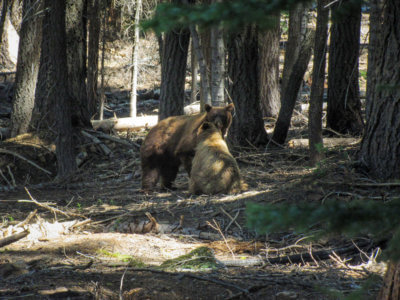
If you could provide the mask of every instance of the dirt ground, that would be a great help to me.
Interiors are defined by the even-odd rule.
[[[139,147],[148,129],[106,134],[87,130],[88,135],[97,137],[112,153],[106,156],[103,147],[91,139],[77,135],[80,169],[68,183],[55,181],[56,165],[51,133],[41,132],[39,136],[30,134],[0,143],[0,239],[25,232],[26,237],[0,248],[0,299],[278,299],[340,299],[350,295],[359,295],[359,299],[373,299],[380,288],[386,265],[375,260],[380,254],[379,245],[365,235],[351,241],[343,236],[331,236],[318,240],[290,231],[259,236],[246,225],[246,203],[274,204],[323,203],[333,198],[348,201],[355,199],[387,200],[400,192],[399,187],[380,185],[355,169],[356,153],[360,140],[343,136],[325,150],[326,157],[317,168],[308,167],[307,144],[301,139],[307,137],[307,115],[299,103],[295,111],[289,136],[289,146],[284,148],[250,149],[234,149],[234,153],[245,181],[249,184],[249,191],[238,195],[192,196],[187,191],[188,176],[181,170],[176,181],[177,190],[157,192],[147,195],[140,192],[140,168]],[[107,116],[127,116],[130,48],[119,45],[109,49],[107,56]],[[157,52],[152,41],[141,44],[145,49],[138,83],[143,92],[157,89],[159,74],[156,60]],[[146,99],[138,102],[138,114],[157,114],[157,99]],[[266,128],[269,133],[273,128],[273,120],[266,120]],[[366,68],[364,48],[360,66]],[[6,127],[9,121],[2,117],[0,126]],[[302,95],[307,101],[307,86]],[[365,79],[360,76],[360,83],[365,86]],[[7,112],[7,104],[0,108]],[[212,252],[204,251],[207,246]]]

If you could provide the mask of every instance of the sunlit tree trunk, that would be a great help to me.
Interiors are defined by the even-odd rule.
[[[223,35],[223,29],[219,26],[215,26],[211,28],[211,64],[210,68],[211,72],[211,102],[213,106],[224,106],[225,99],[224,95],[225,83],[225,49]],[[222,0],[214,0],[214,2],[220,1]]]
[[[131,85],[130,104],[130,117],[136,117],[137,113],[137,87],[138,65],[138,59],[139,37],[139,21],[142,3],[141,0],[136,0],[134,27],[135,25],[134,34],[132,45],[132,81]]]
[[[280,17],[276,16],[274,24],[274,27],[259,33],[260,66],[260,99],[263,116],[268,117],[274,117],[278,116],[280,105],[279,68],[279,55],[280,47],[279,49],[280,31]]]

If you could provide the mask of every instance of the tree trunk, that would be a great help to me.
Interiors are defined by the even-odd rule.
[[[86,79],[87,75],[86,62],[86,15],[87,9],[85,0],[66,0],[66,18],[67,46],[68,85],[73,103],[73,107],[72,116],[74,125],[84,127],[91,126],[90,119],[95,113],[95,111],[89,111],[87,96]]]
[[[185,80],[187,60],[190,37],[190,32],[186,27],[178,30],[172,31],[165,34],[163,49],[163,54],[161,72],[160,104],[159,107],[159,120],[162,120],[170,116],[182,115],[183,113],[185,94]],[[173,0],[176,5],[183,2],[179,0]]]
[[[322,151],[323,147],[322,130],[322,113],[324,88],[325,74],[327,43],[328,30],[329,12],[329,8],[323,8],[328,4],[330,0],[319,0],[317,6],[317,19],[314,52],[314,58],[312,74],[312,80],[308,123],[309,131],[309,140],[310,162],[312,166],[318,162],[324,157],[324,153]]]
[[[61,179],[73,173],[76,169],[76,164],[74,156],[72,137],[71,111],[72,105],[72,101],[68,91],[68,69],[67,65],[65,19],[66,3],[62,0],[46,0],[50,9],[50,26],[51,30],[49,43],[51,72],[51,88],[49,92],[49,97],[54,105],[54,113],[57,124],[56,155],[57,159],[58,171],[57,177]]]
[[[400,178],[400,151],[399,142],[400,138],[399,134],[400,130],[400,62],[400,45],[398,41],[400,40],[400,21],[398,12],[400,11],[400,2],[395,0],[385,1],[383,20],[385,20],[381,26],[379,43],[376,52],[376,88],[372,95],[370,107],[370,112],[364,136],[361,144],[360,155],[360,159],[375,177],[382,179],[395,178]]]
[[[11,136],[13,137],[27,132],[30,124],[34,107],[36,83],[38,76],[40,57],[40,43],[42,34],[42,30],[41,26],[42,18],[40,14],[42,10],[42,1],[25,0],[23,3],[23,21],[21,26],[17,68],[11,120]]]
[[[88,49],[88,62],[87,85],[87,94],[88,110],[93,113],[97,112],[98,95],[97,97],[98,81],[98,71],[99,53],[100,31],[100,1],[96,0],[90,0],[88,4],[89,27],[88,28],[89,32]]]
[[[382,300],[389,300],[400,299],[400,264],[398,261],[397,263],[393,262],[389,262],[384,278],[384,282],[377,299]]]
[[[280,18],[278,15],[275,20],[274,28],[269,29],[259,34],[260,68],[260,97],[262,114],[266,117],[274,117],[278,116],[280,105],[279,68],[279,55],[280,47],[279,49],[280,31]]]
[[[211,102],[213,106],[224,106],[225,102],[224,92],[225,88],[225,49],[223,37],[223,29],[219,26],[215,26],[211,28]]]
[[[236,115],[235,116],[228,136],[233,145],[240,146],[258,146],[265,145],[268,141],[268,137],[264,127],[264,123],[260,109],[259,77],[258,76],[259,72],[258,47],[258,33],[254,25],[249,25],[237,34],[231,34],[228,44],[228,71],[231,82],[229,86],[229,93],[234,102]]]
[[[137,113],[137,87],[138,65],[138,59],[139,37],[139,23],[141,8],[141,4],[142,6],[141,0],[136,0],[135,15],[134,24],[135,28],[134,31],[134,35],[132,44],[132,82],[130,100],[130,117],[136,117]]]
[[[302,44],[300,51],[289,78],[289,83],[283,94],[283,98],[281,100],[281,107],[275,127],[273,134],[272,140],[279,144],[283,144],[285,141],[289,130],[291,118],[296,101],[299,90],[303,80],[304,75],[306,71],[311,57],[313,44],[314,40],[314,32],[310,30],[307,34]]]
[[[348,133],[354,135],[360,135],[363,131],[363,122],[361,112],[361,104],[359,94],[359,77],[358,66],[361,13],[361,1],[342,0],[332,5],[332,16],[334,20],[331,29],[331,33],[329,55],[328,80],[328,98],[327,121],[327,126],[341,133]]]
[[[383,0],[370,0],[370,8],[369,31],[368,58],[367,80],[366,97],[366,117],[367,123],[369,118],[372,101],[374,97],[376,78],[376,73],[377,55],[379,44],[379,39],[381,32],[381,25],[383,21],[382,14]]]

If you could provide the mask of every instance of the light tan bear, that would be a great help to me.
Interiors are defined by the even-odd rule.
[[[247,185],[241,178],[239,169],[236,161],[231,154],[220,130],[213,123],[205,122],[200,127],[198,131],[196,151],[193,161],[189,184],[189,192],[195,194],[216,194],[221,193],[228,194],[232,194],[247,190]]]

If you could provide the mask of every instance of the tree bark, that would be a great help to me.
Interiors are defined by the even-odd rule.
[[[8,11],[8,4],[9,6],[8,0],[2,0],[1,2],[0,0],[1,5],[1,9],[0,24],[0,50],[2,45],[3,39],[4,27],[6,19],[6,18]]]
[[[391,0],[385,2],[383,18],[384,21],[381,26],[379,44],[376,50],[376,87],[372,95],[370,106],[370,113],[361,145],[360,154],[360,159],[370,171],[373,176],[381,179],[400,178],[400,148],[399,144],[400,138],[399,134],[400,130],[400,56],[397,54],[400,53],[400,32],[398,29],[400,25],[399,13],[400,11],[400,1]]]
[[[170,116],[182,115],[183,113],[185,93],[185,80],[187,60],[190,37],[190,31],[186,28],[182,28],[182,29],[169,32],[165,34],[163,49],[163,54],[161,72],[160,104],[159,107],[159,120],[162,120]],[[174,0],[174,3],[182,3],[182,0]]]
[[[278,117],[273,134],[272,140],[279,144],[283,144],[285,142],[288,132],[293,111],[296,101],[299,90],[303,80],[304,75],[306,71],[311,57],[314,38],[314,32],[310,30],[307,34],[302,44],[300,51],[289,78],[290,83],[285,90],[283,94],[283,98],[281,100],[281,108]]]
[[[100,31],[100,1],[96,0],[88,0],[88,8],[89,24],[88,28],[89,32],[88,45],[88,62],[87,85],[87,94],[88,110],[93,113],[97,112],[98,94],[97,96],[98,82],[98,73],[99,53]]]
[[[268,137],[264,127],[264,123],[260,109],[259,77],[258,40],[258,33],[254,25],[249,25],[239,32],[230,36],[228,44],[228,71],[231,82],[229,85],[229,93],[235,106],[235,113],[228,137],[232,144],[238,146],[259,146],[267,144]]]
[[[208,77],[207,67],[202,50],[199,37],[195,27],[194,25],[189,26],[194,48],[199,65],[200,72],[201,76],[201,83],[200,81],[203,98],[202,108],[206,104],[212,105],[211,100],[210,87]]]
[[[260,97],[262,113],[264,117],[275,117],[278,115],[280,107],[280,98],[279,75],[279,53],[280,49],[279,45],[280,35],[280,18],[278,14],[275,20],[274,26],[275,27],[259,33],[260,69]]]
[[[367,80],[366,97],[366,122],[369,119],[372,101],[374,94],[376,86],[376,74],[377,54],[379,47],[379,37],[381,33],[381,25],[383,21],[382,12],[383,0],[370,0],[370,8],[369,31],[368,58]]]
[[[46,0],[50,9],[50,26],[51,30],[49,44],[51,75],[50,77],[51,81],[49,95],[54,106],[54,113],[57,124],[56,154],[58,167],[58,172],[57,177],[61,179],[71,174],[77,169],[74,155],[72,137],[72,125],[71,121],[72,113],[71,114],[72,102],[71,97],[68,92],[68,73],[66,49],[66,33],[65,20],[66,2],[63,0]]]
[[[329,18],[329,8],[323,8],[328,4],[330,0],[319,0],[317,6],[317,19],[314,50],[314,58],[312,74],[312,80],[308,123],[309,131],[309,140],[310,162],[312,166],[321,160],[324,156],[323,150],[322,125],[322,116],[323,100],[325,76],[326,57],[327,49],[328,24]]]
[[[361,112],[361,104],[359,95],[358,70],[359,45],[360,33],[361,11],[361,1],[342,0],[332,5],[332,11],[333,23],[331,29],[331,33],[329,53],[328,82],[328,98],[327,121],[327,126],[341,133],[355,135],[360,135],[363,131],[363,122]]]
[[[48,129],[51,128],[55,130],[54,126],[55,122],[55,118],[52,109],[54,104],[52,103],[48,93],[51,88],[50,59],[49,41],[52,29],[50,27],[50,16],[49,7],[45,6],[43,12],[44,15],[42,23],[42,29],[41,50],[38,79],[36,86],[35,101],[35,105],[31,123],[33,128],[40,129],[44,128]],[[49,5],[46,1],[44,1],[45,5]]]
[[[87,57],[86,54],[86,15],[87,9],[85,0],[66,0],[66,19],[67,45],[68,85],[72,99],[73,110],[72,111],[72,115],[74,126],[86,127],[91,126],[90,119],[95,113],[95,111],[89,111],[87,96],[86,79],[87,75],[86,62]]]
[[[29,127],[31,120],[34,107],[36,83],[38,76],[40,57],[40,43],[42,34],[42,30],[41,26],[42,18],[40,14],[42,10],[42,1],[26,0],[23,3],[23,21],[21,26],[17,68],[11,122],[11,137],[28,132]]]
[[[397,263],[393,262],[389,262],[386,273],[385,273],[383,285],[377,298],[377,299],[382,300],[387,300],[400,299],[400,264],[398,261]]]

